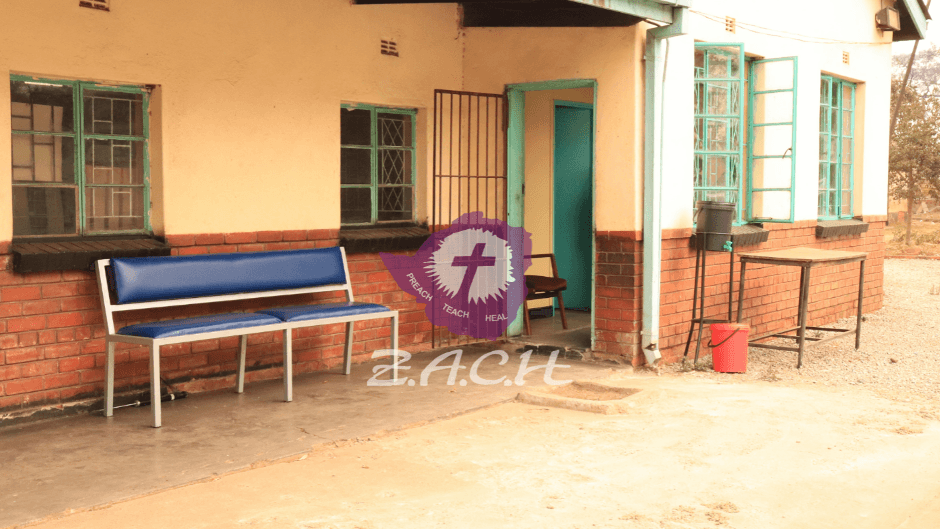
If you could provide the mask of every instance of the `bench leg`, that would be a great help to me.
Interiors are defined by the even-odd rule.
[[[398,315],[396,315],[391,317],[391,326],[392,348],[396,356],[393,357],[393,383],[397,382],[398,378],[398,358],[397,353],[399,349],[398,330]]]
[[[285,329],[283,339],[283,353],[284,369],[283,373],[284,381],[284,397],[286,402],[290,402],[293,400],[292,375],[292,329]]]
[[[237,387],[237,393],[243,393],[244,387],[245,368],[247,344],[247,335],[242,335],[240,338],[240,350],[238,360]]]
[[[353,334],[354,322],[347,322],[346,327],[346,337],[344,359],[344,374],[349,376],[351,369],[351,364],[353,341]]]
[[[151,403],[153,423],[153,427],[157,428],[161,427],[161,401],[160,378],[160,346],[157,344],[151,344],[150,349],[151,396]]]
[[[115,361],[115,342],[108,341],[106,347],[106,366],[105,389],[105,416],[109,417],[113,416],[114,375]]]

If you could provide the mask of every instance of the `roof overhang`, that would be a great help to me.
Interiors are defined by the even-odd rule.
[[[468,27],[593,27],[632,26],[646,19],[669,25],[673,22],[673,8],[688,6],[690,0],[465,0],[460,2],[463,9],[463,26]],[[366,5],[379,4],[454,3],[437,0],[352,0],[356,4]]]
[[[900,24],[900,30],[893,33],[893,41],[901,41],[918,40],[926,38],[927,22],[930,18],[927,7],[923,0],[898,0],[895,5],[899,12]]]

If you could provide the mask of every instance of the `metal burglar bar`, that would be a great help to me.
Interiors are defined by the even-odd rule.
[[[711,200],[734,203],[736,207],[735,222],[741,222],[743,147],[743,100],[745,88],[745,58],[742,44],[707,43],[695,45],[694,94],[694,223],[697,216],[695,205],[699,201]]]
[[[149,212],[150,204],[148,145],[148,110],[149,92],[145,87],[101,85],[92,82],[45,79],[11,74],[12,174],[13,178],[14,236],[47,236],[143,233],[150,232]]]
[[[453,221],[464,214],[479,211],[489,218],[507,221],[507,100],[505,95],[444,90],[435,90],[433,146],[433,177],[431,230],[436,231],[449,227]],[[480,341],[470,336],[451,334],[444,326],[433,329],[432,346],[437,347]]]
[[[819,173],[818,182],[818,219],[841,219],[853,217],[853,140],[855,93],[855,84],[828,76],[821,76]]]

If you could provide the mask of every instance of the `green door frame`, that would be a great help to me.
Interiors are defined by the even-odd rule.
[[[511,84],[506,86],[509,108],[509,118],[507,138],[507,221],[510,226],[523,227],[524,215],[524,205],[523,184],[525,180],[525,93],[531,91],[588,88],[593,89],[593,105],[592,122],[593,136],[597,138],[597,81],[590,79],[568,79],[560,80]],[[595,255],[596,251],[594,238],[595,226],[592,226],[593,240],[592,244],[591,305],[591,348],[595,345]],[[507,332],[508,336],[520,336],[523,330],[523,309],[521,305],[516,317],[509,326]],[[595,189],[595,177],[597,141],[592,143],[592,188]],[[593,193],[592,216],[594,224],[596,206]]]

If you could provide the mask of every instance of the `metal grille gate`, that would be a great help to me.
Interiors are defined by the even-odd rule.
[[[505,94],[495,94],[441,90],[435,90],[434,111],[432,217],[430,228],[434,232],[448,227],[463,214],[480,211],[487,217],[507,221],[507,144],[508,106]],[[481,340],[465,335],[452,334],[446,327],[434,327],[432,333],[432,347],[438,347],[472,343]]]

